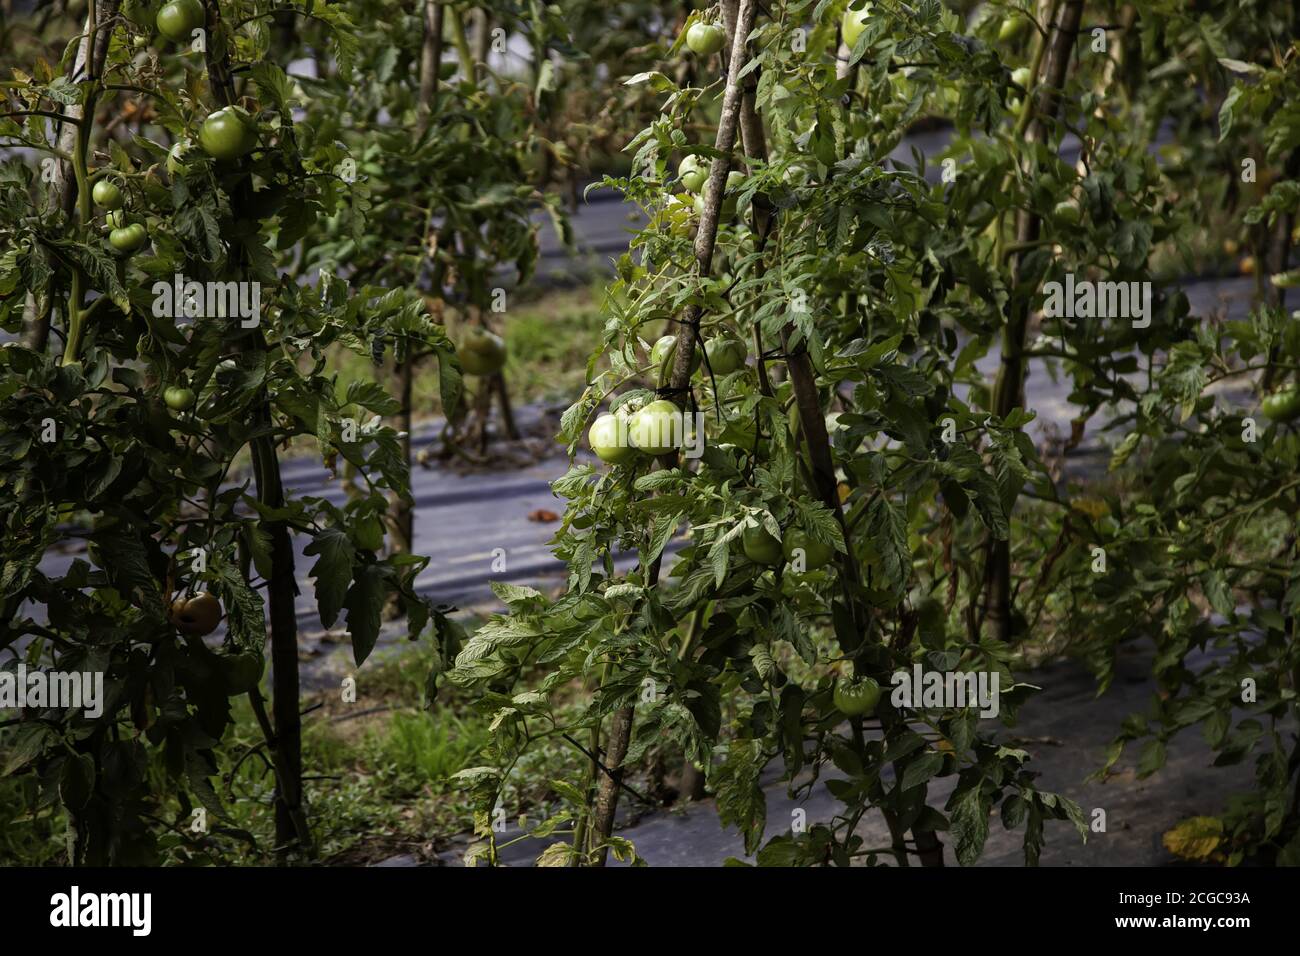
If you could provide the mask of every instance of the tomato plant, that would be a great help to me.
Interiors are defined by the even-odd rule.
[[[991,807],[1002,801],[1007,825],[1026,827],[1025,856],[1034,861],[1047,819],[1083,820],[1078,806],[1036,789],[1023,752],[1000,751],[968,708],[932,712],[882,703],[868,728],[859,712],[846,727],[834,697],[840,670],[880,684],[913,662],[996,671],[1012,686],[1010,647],[951,630],[926,568],[924,540],[940,522],[1007,536],[1007,493],[1024,483],[1038,456],[1021,432],[1023,414],[995,415],[957,399],[953,367],[960,345],[943,319],[979,323],[959,282],[984,268],[963,207],[973,205],[909,172],[887,172],[874,162],[935,85],[951,83],[985,124],[999,121],[1007,73],[994,55],[957,39],[961,24],[932,5],[919,15],[892,4],[873,5],[851,53],[869,71],[837,71],[835,28],[813,30],[805,48],[791,38],[800,20],[758,15],[754,2],[722,3],[727,32],[753,38],[745,60],[730,61],[720,105],[701,89],[653,72],[632,78],[662,95],[662,114],[627,144],[638,177],[606,179],[647,210],[648,221],[610,289],[604,371],[565,416],[563,438],[574,443],[603,405],[632,416],[632,441],[649,454],[609,472],[579,462],[553,487],[570,501],[555,551],[570,562],[568,588],[554,601],[526,588],[497,588],[512,612],[481,627],[461,652],[450,680],[482,692],[480,706],[496,714],[495,763],[462,774],[485,816],[537,728],[557,726],[606,756],[569,797],[564,817],[575,822],[570,858],[584,864],[634,852],[611,831],[620,768],[669,740],[705,771],[725,823],[737,825],[761,864],[877,861],[882,851],[863,846],[853,824],[869,806],[883,810],[894,842],[884,855],[942,861],[938,832],[951,828],[961,863],[979,856]],[[755,781],[774,759],[793,783],[804,768],[838,767],[847,781],[832,790],[846,806],[832,821],[762,843],[765,798]],[[638,417],[699,410],[705,418],[706,446],[699,464],[637,434]],[[687,150],[709,163],[693,238],[676,227],[668,184],[674,154]],[[524,660],[548,660],[545,688],[580,680],[593,694],[578,716],[560,722],[548,693],[512,694]],[[630,385],[645,325],[672,316],[676,345],[654,392]],[[691,384],[698,349],[719,333],[750,341],[755,366]],[[889,78],[893,36],[908,35],[907,59],[937,64],[912,75],[901,94]],[[860,84],[870,87],[882,121],[843,109]],[[712,144],[693,142],[688,133],[709,107],[721,110]],[[941,775],[958,778],[944,810],[927,805],[930,782]],[[640,562],[628,573],[616,572],[613,553],[635,547]],[[949,414],[963,439],[945,443],[938,421]],[[495,859],[491,829],[480,826],[482,856]],[[808,574],[784,572],[799,548]],[[836,430],[827,430],[827,396],[838,406]],[[834,25],[846,14],[842,4],[821,13]],[[666,546],[683,527],[690,534],[675,552]],[[1025,696],[1017,690],[1001,702],[1013,710]],[[953,512],[934,512],[937,492]]]
[[[299,92],[273,59],[259,22],[270,8],[255,2],[200,6],[180,1],[186,24],[206,22],[209,33],[202,58],[171,51],[137,57],[127,20],[96,21],[97,4],[89,5],[87,34],[105,38],[93,48],[84,38],[66,76],[39,70],[10,88],[0,138],[49,158],[50,167],[10,157],[4,166],[0,322],[24,338],[0,351],[4,461],[0,466],[7,575],[0,603],[0,645],[33,666],[104,671],[111,705],[93,719],[73,709],[49,709],[18,722],[10,768],[34,775],[40,806],[60,805],[71,825],[73,862],[102,864],[212,858],[256,836],[235,831],[212,780],[226,768],[220,742],[231,721],[231,695],[247,694],[265,732],[276,774],[275,835],[261,834],[281,854],[310,854],[313,842],[301,774],[294,536],[306,538],[323,626],[344,614],[358,664],[374,646],[386,597],[395,594],[413,636],[442,619],[411,587],[423,561],[378,557],[370,514],[408,481],[396,432],[375,422],[353,435],[342,429],[334,381],[322,358],[336,344],[370,355],[373,344],[400,337],[451,350],[412,290],[349,284],[325,271],[310,285],[281,281],[281,272],[319,217],[359,215],[358,186],[333,174],[343,156],[336,142],[316,140],[292,119]],[[276,447],[304,441],[329,465],[342,455],[364,475],[370,491],[348,505],[285,495]],[[240,288],[257,306],[237,316],[159,293],[178,276]],[[109,233],[110,246],[136,255],[112,257],[101,244],[93,218],[91,181],[107,207],[123,196],[139,220]],[[123,146],[100,127],[102,105],[148,111],[155,121]],[[322,9],[314,15],[344,67],[353,42],[343,13]],[[396,408],[381,388],[352,385],[346,399],[381,416]],[[52,547],[81,540],[86,552],[57,570],[41,563]],[[269,635],[274,675],[269,713],[257,682]],[[244,110],[259,117],[261,148],[254,154]],[[210,815],[211,827],[190,828],[196,807]],[[172,162],[195,137],[204,149]]]

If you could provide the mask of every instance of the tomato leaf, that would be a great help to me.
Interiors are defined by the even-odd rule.
[[[354,558],[354,548],[348,535],[339,528],[327,528],[317,534],[304,550],[305,555],[320,555],[309,572],[315,583],[315,591],[322,627],[329,628],[333,626],[344,603],[344,596],[352,579],[352,569]]]

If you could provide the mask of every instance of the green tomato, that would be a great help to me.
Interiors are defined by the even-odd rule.
[[[1081,210],[1078,201],[1072,199],[1059,202],[1054,208],[1054,216],[1059,220],[1068,224],[1073,225],[1078,224],[1081,220]]]
[[[114,183],[106,179],[102,179],[94,184],[92,191],[92,198],[95,204],[108,210],[117,210],[123,207],[124,201],[122,190]]]
[[[842,39],[851,51],[865,28],[872,4],[868,1],[860,10],[846,9],[842,22]]]
[[[1023,33],[1029,22],[1023,15],[1011,14],[1003,19],[999,29],[998,40],[1004,42],[1011,41]]]
[[[679,408],[669,400],[657,400],[650,403],[634,414],[628,423],[628,436],[631,444],[645,454],[656,456],[672,453],[682,443],[683,417]]]
[[[694,154],[690,154],[683,158],[678,167],[678,176],[684,188],[692,193],[699,193],[708,178],[710,164],[708,160]]]
[[[238,106],[228,106],[209,115],[200,128],[198,139],[200,147],[210,155],[219,160],[234,160],[250,152],[258,144],[255,122],[245,110]]]
[[[588,431],[588,441],[592,451],[603,461],[613,464],[621,464],[636,457],[637,449],[630,444],[626,420],[612,413],[606,413],[597,417]]]
[[[164,393],[164,401],[167,406],[174,411],[185,411],[194,405],[196,396],[193,390],[184,386],[173,386],[167,388]]]
[[[1282,422],[1290,421],[1300,415],[1300,393],[1295,386],[1285,386],[1266,397],[1262,404],[1262,413],[1271,420]]]
[[[467,330],[456,352],[462,367],[469,375],[486,376],[496,374],[505,366],[507,352],[504,341],[498,336],[483,328],[475,326]]]
[[[1011,75],[1012,82],[1023,88],[1028,89],[1030,85],[1032,77],[1030,68],[1023,66],[1015,69]]]
[[[162,6],[157,15],[155,23],[159,33],[171,40],[179,43],[191,41],[194,30],[204,27],[206,22],[205,12],[201,0],[172,0]]]
[[[118,209],[107,212],[105,216],[105,222],[110,229],[120,229],[124,228],[128,225],[128,221],[125,210]]]
[[[708,24],[697,22],[691,26],[687,33],[686,44],[695,54],[702,56],[710,56],[722,49],[725,41],[725,34],[722,28],[714,24]]]
[[[664,376],[670,375],[673,362],[675,358],[677,343],[676,335],[666,335],[658,339],[652,349],[650,355],[652,364],[659,369]],[[699,368],[702,358],[698,349],[693,349],[692,354],[691,370],[692,374]]]
[[[142,224],[136,223],[125,227],[112,229],[109,235],[109,243],[116,251],[126,253],[134,252],[143,246],[147,240],[147,234]]]
[[[715,375],[725,375],[744,367],[747,357],[747,348],[742,340],[734,336],[724,334],[708,340],[705,346],[705,351],[709,366]]]
[[[793,564],[802,564],[801,568],[795,569],[807,571],[820,569],[828,564],[834,555],[834,549],[830,546],[810,537],[800,529],[796,528],[788,531],[784,537],[783,552],[786,561]]]
[[[835,707],[847,716],[869,716],[874,714],[881,697],[881,688],[875,680],[868,677],[852,683],[842,680],[837,682],[833,694],[833,700]]]
[[[732,171],[728,174],[720,210],[720,218],[729,218],[735,215],[737,204],[735,193],[744,182],[744,175],[736,171]],[[693,205],[697,216],[702,218],[705,206],[703,193],[696,195]]]
[[[782,564],[784,558],[781,543],[761,525],[747,527],[742,534],[742,550],[748,559],[757,564],[776,567]]]

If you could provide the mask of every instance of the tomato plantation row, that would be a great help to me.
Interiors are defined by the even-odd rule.
[[[496,861],[502,796],[540,743],[560,738],[584,757],[584,776],[550,782],[554,802],[534,835],[562,835],[541,862],[586,866],[636,854],[613,823],[649,753],[675,757],[688,795],[709,791],[760,864],[935,864],[977,861],[992,824],[1020,830],[1031,865],[1047,839],[1080,839],[1096,810],[1039,788],[1030,753],[996,735],[1035,699],[1025,669],[1062,653],[1086,660],[1104,691],[1128,646],[1153,643],[1157,698],[1116,730],[1101,775],[1137,745],[1139,774],[1157,773],[1174,734],[1201,732],[1223,764],[1253,762],[1258,784],[1211,821],[1208,859],[1292,863],[1300,859],[1296,533],[1300,334],[1287,309],[1300,173],[1294,12],[1261,2],[818,2],[527,6],[367,0],[273,6],[260,0],[173,0],[162,7],[91,0],[75,36],[34,21],[4,34],[4,57],[24,57],[5,85],[0,322],[19,339],[0,350],[0,517],[4,522],[0,647],[30,667],[105,674],[109,705],[99,717],[57,706],[0,719],[5,773],[21,775],[33,813],[65,815],[73,863],[216,861],[266,840],[231,825],[221,788],[252,755],[223,746],[236,698],[246,695],[266,739],[254,749],[273,771],[275,853],[289,860],[312,855],[314,838],[302,763],[293,536],[307,537],[321,625],[345,627],[360,666],[390,617],[436,649],[428,706],[446,706],[445,687],[491,720],[492,744],[454,779],[475,799],[473,860]],[[585,389],[563,416],[560,439],[581,456],[553,487],[568,503],[553,545],[570,570],[560,593],[496,583],[506,610],[470,632],[417,589],[410,472],[413,382],[438,375],[447,454],[476,459],[494,402],[512,429],[501,342],[491,331],[505,268],[528,281],[542,212],[559,228],[582,169],[597,167],[648,219],[616,264]],[[1024,379],[1033,367],[1070,380],[1076,415],[1065,450],[1101,431],[1113,448],[1109,477],[1086,486],[1065,482],[1030,436]],[[1258,292],[1246,321],[1194,314],[1177,280],[1238,253]],[[832,819],[767,837],[762,775],[774,765],[797,792],[824,782],[843,809]],[[279,459],[288,445],[309,446],[349,484],[346,502],[285,497]],[[956,675],[995,689],[995,704],[899,698],[896,674]],[[950,129],[941,154],[887,162],[910,129]],[[371,358],[391,386],[340,381],[333,363],[343,349]],[[46,575],[41,559],[72,537],[88,545],[65,575]],[[177,276],[198,283],[208,302],[156,298]],[[890,845],[864,846],[857,824],[882,813]],[[639,564],[618,574],[614,555],[631,550]],[[269,708],[260,679],[270,646]]]

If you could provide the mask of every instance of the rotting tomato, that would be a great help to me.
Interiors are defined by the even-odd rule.
[[[175,599],[170,607],[169,617],[174,626],[184,634],[195,636],[205,636],[215,630],[222,617],[222,609],[219,600],[213,595],[207,592],[201,591],[188,598],[182,597]]]

